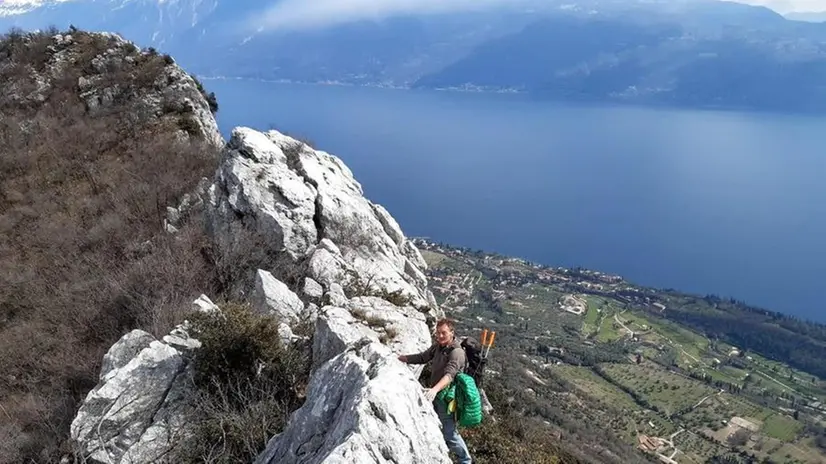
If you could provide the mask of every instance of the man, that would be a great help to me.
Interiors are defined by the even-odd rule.
[[[460,342],[455,336],[455,326],[452,320],[444,319],[437,322],[435,335],[436,341],[430,348],[423,352],[416,354],[397,356],[400,361],[410,364],[423,364],[432,361],[429,383],[430,387],[424,394],[432,402],[442,424],[444,438],[448,448],[456,454],[459,459],[460,464],[471,464],[471,458],[466,444],[459,434],[453,417],[447,410],[447,406],[444,401],[436,400],[436,395],[451,383],[458,373],[463,372],[466,362],[466,356]]]

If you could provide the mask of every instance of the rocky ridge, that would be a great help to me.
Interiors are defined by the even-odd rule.
[[[186,135],[199,136],[216,146],[223,144],[211,106],[214,96],[207,95],[199,82],[175,63],[168,55],[161,56],[153,49],[140,49],[131,42],[114,33],[92,33],[76,30],[65,33],[54,30],[51,36],[10,33],[7,50],[0,50],[0,75],[27,74],[27,79],[13,79],[4,90],[4,97],[9,103],[24,106],[32,106],[45,101],[56,91],[69,88],[83,104],[88,116],[95,117],[106,111],[119,111],[128,107],[131,114],[132,127],[139,127],[148,121],[177,124],[182,140]],[[27,49],[22,63],[14,59],[15,53],[10,49],[18,45]]]
[[[304,405],[292,415],[286,430],[272,438],[257,463],[386,462],[406,463],[449,462],[437,419],[416,381],[422,366],[406,366],[395,359],[395,353],[421,351],[431,344],[428,324],[441,315],[422,269],[427,267],[420,253],[385,209],[365,198],[361,187],[343,161],[276,131],[261,132],[239,126],[225,146],[221,163],[210,184],[186,200],[204,210],[205,226],[221,253],[229,257],[253,251],[269,258],[250,275],[238,276],[231,284],[236,295],[250,302],[256,311],[278,318],[281,343],[296,343],[302,338],[292,333],[296,324],[311,322],[315,327],[312,339],[312,374]],[[88,395],[71,427],[72,439],[91,462],[124,463],[161,462],[180,437],[186,435],[192,354],[198,351],[199,342],[190,336],[187,321],[161,340],[139,330],[128,333],[107,352],[98,384]],[[220,311],[205,294],[194,303],[198,311]]]

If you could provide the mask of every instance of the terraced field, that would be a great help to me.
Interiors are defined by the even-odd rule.
[[[745,464],[748,456],[768,462],[826,463],[826,454],[819,448],[816,433],[826,422],[816,408],[807,405],[826,400],[826,382],[810,374],[705,335],[665,318],[667,311],[651,307],[634,296],[646,289],[629,289],[628,284],[588,272],[543,268],[496,255],[460,253],[455,250],[430,248],[422,253],[430,266],[428,273],[437,299],[468,333],[478,335],[483,326],[497,331],[497,350],[489,365],[496,374],[496,381],[508,387],[527,413],[544,417],[549,428],[562,438],[571,434],[591,448],[606,447],[620,453],[618,446],[635,448],[655,461],[672,458],[677,463],[705,463],[714,457]],[[573,297],[587,302],[587,309],[582,315],[563,310],[562,305]],[[703,300],[682,297],[668,302],[702,310]],[[645,449],[639,444],[652,438],[661,445],[656,449]],[[584,289],[576,279],[591,282]],[[623,295],[610,293],[615,286]]]

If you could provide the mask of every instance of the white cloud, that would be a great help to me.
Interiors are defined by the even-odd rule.
[[[826,0],[736,0],[742,3],[764,6],[771,8],[780,13],[799,12],[815,12],[826,11]]]
[[[253,29],[260,30],[321,28],[361,20],[376,20],[394,16],[471,11],[488,8],[492,6],[518,3],[529,4],[538,0],[279,0],[277,3],[263,12],[259,12],[246,23],[246,27],[253,23]],[[793,11],[826,11],[826,0],[732,0],[747,4],[767,6],[781,13],[787,13]]]
[[[465,11],[487,8],[495,4],[514,3],[516,0],[282,0],[254,20],[257,26],[269,29],[301,29],[334,25],[360,20],[379,19],[393,16],[438,13]]]

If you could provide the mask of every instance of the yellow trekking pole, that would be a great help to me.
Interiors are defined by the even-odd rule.
[[[494,343],[496,333],[497,332],[493,331],[490,336],[490,339],[488,340],[487,351],[484,355],[485,358],[487,358],[488,354]]]

